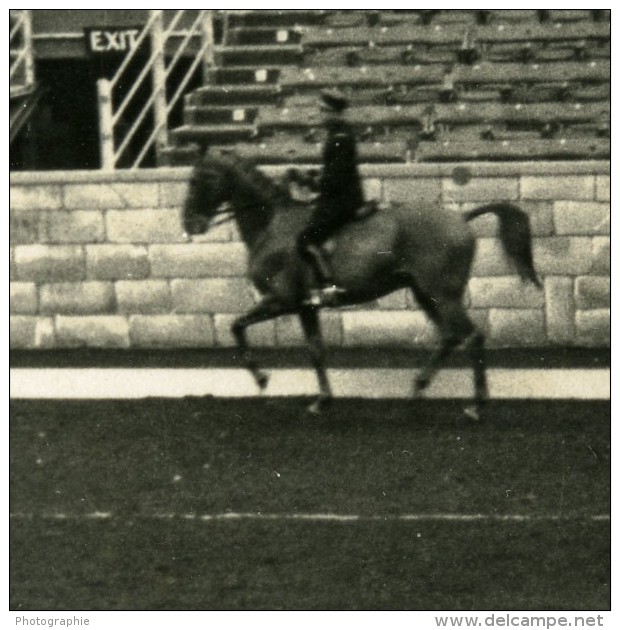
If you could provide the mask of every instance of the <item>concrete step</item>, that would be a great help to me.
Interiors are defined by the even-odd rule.
[[[238,65],[247,66],[280,65],[286,65],[298,63],[303,59],[303,52],[301,47],[296,44],[291,45],[283,44],[275,44],[271,45],[236,45],[220,47],[217,53],[217,57],[221,65],[228,66]]]
[[[234,105],[273,104],[279,101],[282,96],[281,89],[277,84],[257,84],[217,85],[207,85],[196,90],[186,98],[185,106],[191,106]]]
[[[249,28],[245,27],[243,28],[239,27],[229,30],[227,43],[231,45],[268,45],[299,44],[303,34],[298,30],[291,28],[255,27]]]
[[[541,139],[522,141],[484,141],[486,140],[455,142],[422,142],[417,146],[415,158],[419,162],[488,161],[558,160],[610,160],[610,139],[555,139],[545,140]]]
[[[229,11],[229,27],[255,27],[259,26],[268,27],[292,27],[300,25],[319,25],[324,23],[329,13],[329,10],[256,10],[252,11]]]
[[[250,106],[243,107],[219,106],[186,106],[184,108],[184,121],[186,125],[230,124],[234,125],[254,123],[259,108]]]
[[[184,125],[172,131],[171,134],[173,142],[179,146],[187,143],[195,142],[202,146],[208,145],[212,143],[233,143],[251,139],[255,134],[255,125],[241,123],[240,124],[202,125]]]
[[[190,166],[194,165],[203,152],[199,144],[192,143],[182,146],[169,146],[159,152],[158,157],[158,167],[169,167]]]
[[[280,67],[267,65],[262,67],[250,66],[221,68],[214,68],[209,71],[209,79],[212,84],[218,85],[259,84],[277,84],[280,76]]]
[[[322,160],[322,144],[318,142],[314,143],[309,143],[299,139],[283,140],[277,138],[264,141],[266,142],[239,143],[233,148],[240,155],[261,164],[320,164]],[[360,163],[401,163],[407,161],[407,145],[403,140],[393,142],[359,142],[357,148]],[[214,146],[213,150],[231,148],[223,146]]]

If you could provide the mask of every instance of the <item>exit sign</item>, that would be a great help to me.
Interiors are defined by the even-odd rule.
[[[143,27],[139,26],[137,27],[88,27],[84,29],[87,50],[90,55],[97,57],[119,56],[123,56],[137,47],[138,43],[138,38]]]

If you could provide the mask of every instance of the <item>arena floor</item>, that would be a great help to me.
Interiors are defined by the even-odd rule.
[[[22,610],[607,610],[610,606],[610,400],[493,398],[482,423],[466,421],[459,396],[420,401],[341,397],[318,419],[305,414],[306,396],[158,396],[145,398],[14,398],[10,406],[11,498],[10,609]],[[604,380],[605,365],[594,368],[584,360],[575,367]],[[14,360],[14,371],[34,368],[22,355]],[[151,360],[150,369],[171,369]],[[118,360],[108,362],[107,369],[120,369]],[[86,366],[73,358],[72,369]],[[458,359],[450,368],[459,373]]]

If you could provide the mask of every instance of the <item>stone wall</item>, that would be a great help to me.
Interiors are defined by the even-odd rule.
[[[183,243],[180,215],[189,170],[180,168],[109,173],[95,172],[13,173],[10,180],[10,347],[28,349],[85,347],[126,348],[173,347],[224,347],[233,345],[229,324],[256,301],[254,293],[245,277],[246,253],[233,225],[224,225],[190,243]],[[388,200],[438,199],[458,212],[491,200],[513,200],[528,212],[534,229],[534,264],[545,286],[542,292],[520,282],[501,252],[494,217],[482,217],[472,223],[478,238],[476,259],[467,297],[475,322],[486,331],[490,347],[547,346],[610,346],[610,166],[608,162],[468,164],[472,179],[460,186],[451,178],[455,165],[362,166],[367,196]],[[372,304],[322,313],[324,335],[329,345],[360,346],[424,346],[434,342],[433,328],[407,291],[399,291]],[[250,342],[260,346],[294,346],[303,342],[296,318],[285,317],[250,328]],[[266,168],[275,175],[281,168]]]

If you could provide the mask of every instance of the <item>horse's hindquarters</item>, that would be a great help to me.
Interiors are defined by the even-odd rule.
[[[352,291],[363,291],[368,289],[370,285],[393,272],[399,264],[396,248],[399,227],[390,212],[379,212],[364,220],[348,224],[338,232],[328,250],[336,282]]]

